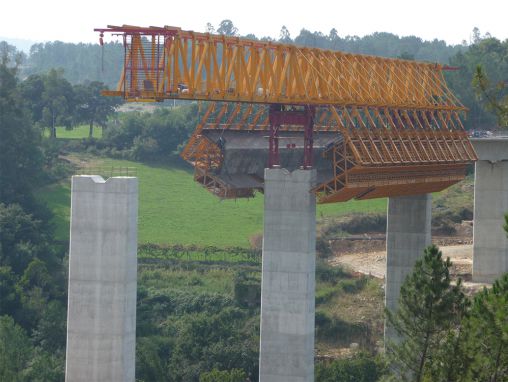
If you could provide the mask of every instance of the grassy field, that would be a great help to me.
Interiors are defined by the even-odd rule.
[[[88,138],[89,130],[89,125],[79,125],[68,131],[65,127],[60,126],[55,129],[57,129],[56,134],[57,138],[68,139],[77,139]],[[102,128],[99,126],[94,126],[94,130],[93,135],[94,138],[102,138]],[[47,138],[49,135],[49,130],[45,129],[44,134]]]
[[[155,166],[129,161],[93,158],[93,166],[136,167],[140,185],[139,230],[139,242],[165,243],[189,245],[240,246],[245,247],[249,246],[249,237],[262,231],[263,209],[263,195],[258,195],[252,199],[226,200],[222,201],[212,195],[193,181],[191,170],[183,167]],[[68,238],[69,224],[70,180],[41,189],[39,195],[56,214],[55,222],[59,239],[64,240]],[[381,212],[386,210],[386,199],[377,199],[369,201],[355,201],[317,206],[317,217],[334,216],[357,212]]]

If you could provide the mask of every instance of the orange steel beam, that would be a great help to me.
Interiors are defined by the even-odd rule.
[[[105,32],[122,35],[125,47],[125,66],[116,90],[102,93],[111,96],[121,96],[130,101],[161,101],[165,99],[177,99],[282,104],[354,106],[363,107],[390,107],[435,110],[466,110],[447,87],[442,74],[443,67],[438,64],[377,57],[232,37],[187,31],[174,27],[152,27],[144,28],[124,25],[120,27],[112,26],[95,30],[101,33],[101,40]]]
[[[212,101],[181,155],[195,167],[195,180],[221,198],[252,197],[255,190],[233,188],[215,174],[224,163],[223,147],[203,135],[203,129],[258,130],[270,131],[269,103],[283,105],[281,110],[288,107],[316,107],[313,131],[336,132],[338,138],[323,154],[332,161],[333,176],[314,188],[320,203],[439,191],[463,179],[467,164],[477,159],[459,117],[466,109],[448,89],[442,71],[448,69],[442,65],[369,56],[187,31],[174,27],[145,27],[125,26],[96,29],[103,36],[106,32],[121,35],[125,46],[124,67],[116,90],[102,92],[109,96],[122,96],[128,101],[149,102],[175,99]],[[285,124],[279,130],[303,132],[303,126]]]
[[[477,159],[457,112],[445,110],[420,110],[367,107],[362,108],[350,107],[322,106],[316,109],[315,131],[337,132],[337,137],[342,137],[323,154],[333,162],[333,176],[313,189],[321,203],[345,201],[354,198],[361,199],[439,191],[463,179],[467,165]],[[214,170],[220,168],[223,160],[219,146],[202,135],[202,129],[252,131],[251,119],[266,121],[255,125],[256,129],[268,131],[268,108],[264,105],[246,105],[241,108],[237,105],[227,114],[227,104],[219,105],[212,102],[181,156],[196,167],[196,180],[219,197],[230,197],[253,196],[245,190],[232,190],[214,176]],[[281,131],[302,131],[304,126],[292,125],[282,125]],[[189,147],[198,147],[193,152]]]

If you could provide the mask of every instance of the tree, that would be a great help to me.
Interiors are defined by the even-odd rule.
[[[202,373],[199,378],[199,382],[243,382],[246,380],[247,376],[244,370],[238,369],[234,369],[230,370],[220,371],[216,369],[211,370],[213,371]]]
[[[21,276],[28,265],[34,258],[40,255],[45,251],[46,240],[41,220],[34,219],[32,215],[26,213],[19,205],[15,204],[6,205],[0,203],[0,266],[9,266],[16,275]]]
[[[12,271],[10,267],[6,266],[0,266],[0,316],[8,314],[8,315],[12,315],[14,311],[15,311],[19,304],[19,297],[16,288],[16,275]],[[1,253],[1,247],[0,250]]]
[[[0,59],[2,64],[5,65],[17,68],[27,59],[24,53],[17,51],[16,47],[11,45],[4,41],[0,41]]]
[[[32,121],[38,121],[42,120],[44,105],[42,97],[44,90],[44,78],[40,75],[29,75],[20,85],[20,90],[21,94],[27,105],[31,113]]]
[[[18,203],[25,207],[33,207],[35,203],[32,196],[32,188],[37,182],[42,172],[42,153],[38,146],[39,142],[39,137],[31,125],[27,110],[24,106],[24,102],[18,88],[18,82],[17,78],[18,68],[11,60],[5,51],[0,58],[0,183],[0,203]]]
[[[508,127],[508,80],[501,80],[495,85],[493,87],[482,65],[477,65],[475,74],[473,78],[473,85],[480,100],[484,99],[487,109],[494,112],[498,118],[499,126]]]
[[[221,21],[217,30],[217,33],[229,36],[234,36],[238,35],[238,28],[236,28],[231,20],[227,19]]]
[[[48,73],[41,75],[30,75],[21,85],[21,93],[31,112],[32,122],[49,129],[51,138],[56,138],[56,125],[63,125],[69,128],[73,125],[73,114],[75,106],[75,96],[72,85],[63,77],[63,70],[50,69]]]
[[[378,381],[385,371],[385,365],[378,359],[363,353],[360,353],[351,358],[345,359],[338,359],[328,364],[326,363],[318,363],[316,369],[316,381],[323,382],[374,382]]]
[[[0,381],[6,381],[15,382],[24,380],[22,372],[26,367],[30,359],[33,350],[28,337],[24,330],[18,325],[14,321],[10,316],[0,316]]]
[[[50,138],[56,138],[56,125],[63,125],[69,129],[72,125],[72,119],[75,103],[75,97],[72,86],[63,76],[63,71],[52,69],[43,77],[44,85],[44,90],[41,96],[43,107],[41,120],[39,122],[45,127],[50,128]]]
[[[115,113],[117,107],[123,102],[119,97],[106,97],[101,95],[101,91],[108,89],[102,82],[94,81],[83,85],[75,85],[74,90],[76,97],[76,112],[77,120],[88,123],[89,127],[89,138],[93,138],[93,132],[94,124],[104,127],[109,116]]]
[[[26,381],[35,382],[46,382],[50,381],[55,382],[64,382],[65,378],[65,363],[64,354],[53,354],[43,351],[39,348],[35,348],[33,358],[29,361],[28,365],[24,371],[23,376]]]
[[[494,84],[501,84],[505,81],[508,70],[508,41],[501,42],[497,39],[488,36],[480,37],[478,31],[474,44],[450,58],[450,64],[460,69],[445,73],[447,82],[451,89],[464,105],[470,109],[469,118],[465,121],[467,126],[478,128],[491,128],[500,122],[495,113],[496,108],[487,98],[496,97],[500,101],[507,90],[497,89]],[[478,77],[478,68],[480,64],[481,72]],[[487,93],[482,92],[481,87],[485,89]]]
[[[287,28],[285,25],[283,25],[280,32],[280,36],[279,41],[283,43],[291,43],[292,41],[289,30]]]
[[[215,33],[215,29],[211,23],[209,22],[207,22],[206,25],[206,31],[207,33],[211,33],[211,34]]]
[[[469,347],[469,352],[474,355],[474,359],[470,369],[470,373],[469,377],[474,381],[480,381],[499,382],[508,380],[508,273],[502,277],[495,281],[491,289],[484,288],[482,292],[478,293],[475,297],[468,325],[468,327],[471,332]]]
[[[456,285],[452,286],[449,271],[451,264],[449,259],[443,261],[441,251],[433,245],[425,249],[423,258],[417,261],[413,271],[406,279],[401,288],[399,306],[396,312],[386,311],[389,324],[394,328],[400,338],[400,343],[387,343],[387,351],[396,380],[403,381],[413,380],[419,382],[423,380],[424,376],[430,374],[432,367],[433,357],[450,331],[455,330],[456,312],[463,309],[465,297],[462,291],[461,280],[459,279]]]

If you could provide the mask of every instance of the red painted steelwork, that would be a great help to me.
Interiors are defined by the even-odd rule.
[[[297,107],[272,104],[269,111],[270,134],[269,139],[269,168],[280,165],[279,152],[279,138],[278,134],[279,130],[282,125],[298,125],[304,127],[304,149],[303,168],[308,169],[312,168],[313,134],[315,107],[313,106]]]

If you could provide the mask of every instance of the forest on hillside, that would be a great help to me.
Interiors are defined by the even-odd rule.
[[[426,41],[416,36],[400,36],[385,32],[377,32],[363,37],[353,36],[341,36],[337,30],[333,29],[327,34],[317,31],[312,32],[304,28],[293,38],[285,26],[281,28],[280,37],[276,39],[251,35],[241,35],[231,20],[223,20],[217,27],[207,24],[207,32],[238,36],[254,39],[275,41],[309,47],[396,58],[433,62],[449,65],[459,68],[445,73],[450,88],[470,111],[465,126],[471,129],[494,129],[497,119],[490,113],[486,112],[481,101],[472,89],[471,83],[477,65],[481,64],[494,84],[505,79],[508,68],[508,41],[501,41],[487,33],[483,35],[476,27],[472,33],[472,41],[456,45],[449,45],[443,40]],[[33,44],[28,55],[24,55],[20,73],[23,78],[33,75],[45,73],[52,69],[62,68],[64,77],[72,84],[79,84],[89,81],[102,82],[110,88],[116,87],[123,62],[124,49],[120,42],[108,42],[102,47],[98,44],[53,42]]]
[[[213,198],[192,181],[192,174],[178,159],[178,154],[197,124],[201,107],[196,103],[156,107],[151,112],[118,110],[121,100],[100,96],[100,90],[114,85],[124,48],[119,44],[109,44],[103,49],[97,44],[71,44],[56,42],[34,45],[27,56],[4,42],[0,46],[0,381],[64,381],[65,362],[68,247],[66,236],[58,235],[55,215],[69,207],[68,192],[69,177],[78,169],[72,159],[86,159],[100,163],[106,158],[114,163],[137,163],[153,183],[145,182],[143,191],[157,208],[152,215],[163,215],[159,206],[172,196],[189,192],[181,184],[192,184],[192,194],[203,198]],[[260,237],[245,238],[252,248],[205,243],[161,242],[154,240],[139,245],[136,381],[199,382],[241,382],[257,380],[260,300]],[[429,381],[499,381],[508,379],[508,339],[507,314],[508,276],[498,282],[492,292],[485,290],[474,299],[466,298],[460,284],[452,284],[448,272],[449,264],[442,259],[436,249],[428,249],[428,263],[421,263],[412,281],[426,284],[431,295],[416,295],[414,284],[406,287],[409,302],[449,296],[451,303],[429,313],[428,306],[413,305],[421,314],[417,326],[431,329],[427,346],[422,348],[420,332],[415,331],[408,349],[393,349],[409,364],[408,373],[415,369]],[[377,355],[383,325],[381,281],[348,273],[323,261],[331,252],[328,235],[358,234],[358,225],[384,227],[386,220],[369,215],[346,222],[330,221],[317,241],[316,300],[316,380],[320,382],[375,382],[388,373],[387,360]],[[293,39],[283,27],[279,41],[324,48],[412,59],[436,61],[457,66],[461,69],[447,73],[449,84],[471,111],[468,126],[489,128],[508,119],[508,100],[505,87],[508,59],[508,43],[477,32],[471,44],[451,47],[440,41],[425,42],[415,37],[399,37],[385,32],[363,37],[341,37],[333,29],[328,35],[304,30]],[[225,20],[213,31],[226,34],[239,34],[231,21]],[[57,131],[71,132],[81,128],[87,133],[78,139],[58,139]],[[198,203],[192,198],[193,207],[211,215],[206,203]],[[359,349],[342,357],[332,353],[335,349]],[[58,204],[47,205],[41,197],[44,192]],[[174,178],[163,184],[159,178],[167,179],[171,169]],[[168,193],[163,196],[148,193],[162,189]],[[190,207],[177,198],[179,210]],[[218,220],[209,215],[210,224],[217,225]],[[392,320],[403,326],[403,316]],[[103,129],[99,139],[96,134],[98,126]],[[449,371],[457,372],[456,378],[449,377]],[[437,313],[437,319],[424,321]],[[415,360],[413,354],[426,354]],[[68,221],[63,227],[68,235]]]

